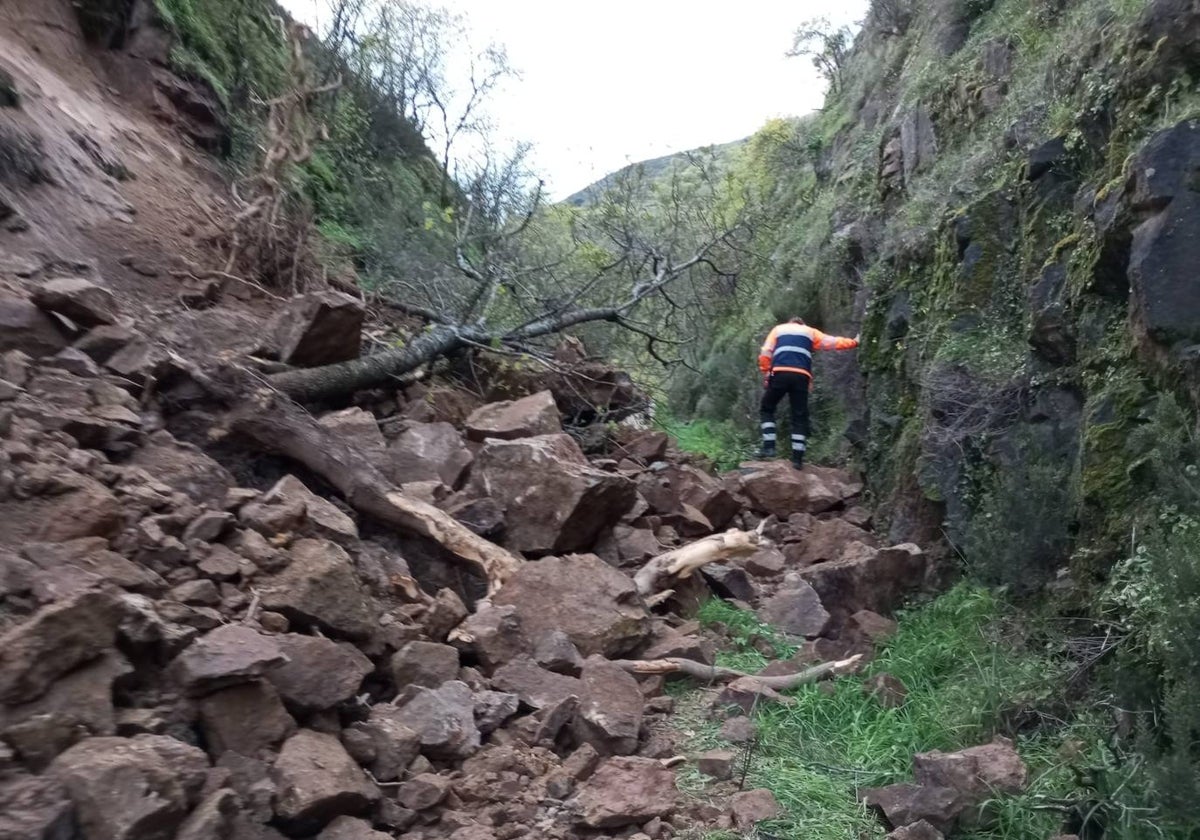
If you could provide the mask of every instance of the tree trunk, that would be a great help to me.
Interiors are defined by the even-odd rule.
[[[245,400],[231,415],[232,429],[268,449],[298,461],[333,485],[354,509],[389,525],[434,540],[452,554],[476,568],[488,581],[490,594],[500,587],[517,569],[522,560],[510,552],[478,536],[440,509],[405,495],[386,478],[363,453],[327,430],[302,408],[267,389],[245,395]]]

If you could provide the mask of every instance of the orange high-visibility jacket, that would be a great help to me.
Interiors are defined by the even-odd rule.
[[[858,341],[852,338],[827,335],[812,327],[804,324],[784,323],[773,328],[762,346],[758,360],[760,369],[763,373],[786,372],[800,373],[812,379],[812,351],[817,350],[848,350],[858,347]]]

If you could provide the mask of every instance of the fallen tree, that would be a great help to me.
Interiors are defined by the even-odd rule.
[[[673,580],[683,579],[704,565],[738,557],[748,556],[759,550],[763,543],[761,526],[756,531],[746,531],[733,529],[721,534],[715,534],[656,556],[647,561],[634,577],[635,585],[640,595],[652,604],[660,602],[672,594],[668,588]]]
[[[627,671],[635,674],[652,675],[680,674],[711,682],[728,682],[744,678],[752,680],[767,688],[777,691],[785,690],[827,678],[852,672],[858,668],[863,657],[861,653],[847,659],[819,664],[794,674],[770,676],[760,676],[680,658],[672,658],[653,660],[616,660],[615,664]]]

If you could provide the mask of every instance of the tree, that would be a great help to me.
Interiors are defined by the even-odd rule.
[[[834,27],[827,18],[815,18],[804,22],[797,28],[793,36],[793,46],[785,53],[789,57],[807,57],[829,83],[831,91],[837,92],[841,85],[841,72],[853,41],[853,33],[849,26]]]

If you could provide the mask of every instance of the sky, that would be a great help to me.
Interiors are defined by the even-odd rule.
[[[533,142],[533,163],[552,200],[561,199],[628,163],[748,136],[773,117],[803,115],[821,106],[825,85],[807,59],[784,57],[797,24],[821,15],[836,23],[854,23],[865,14],[866,0],[848,0],[835,4],[820,0],[742,0],[735,2],[672,0],[443,0],[435,3],[462,14],[481,45],[491,40],[506,45],[510,62],[521,74],[495,95],[489,109],[500,145]],[[298,19],[316,26],[328,0],[281,0]]]

